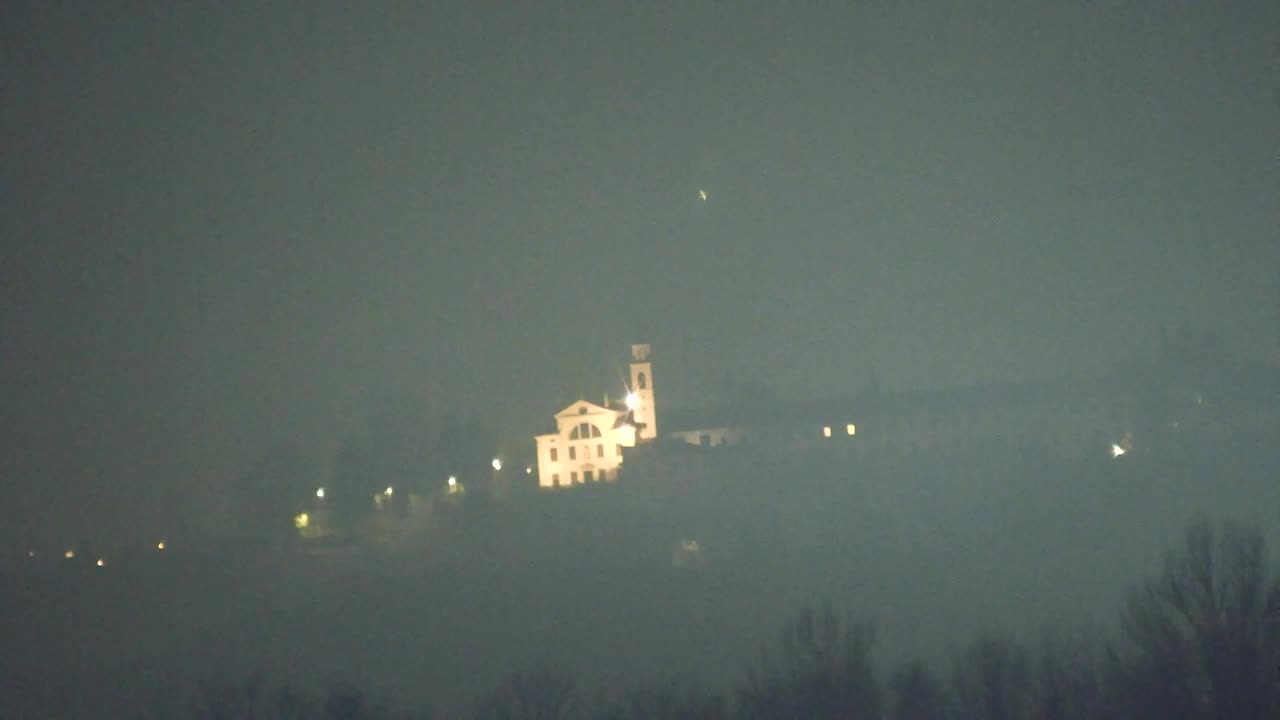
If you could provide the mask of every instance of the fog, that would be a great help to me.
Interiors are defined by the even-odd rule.
[[[167,4],[142,0],[105,6],[14,1],[0,10],[0,631],[0,715],[22,717],[872,717],[913,718],[1280,717],[1280,568],[1256,548],[1280,548],[1280,236],[1277,232],[1280,11],[1263,3],[1062,6],[1058,3],[729,5],[545,7],[478,3]]]

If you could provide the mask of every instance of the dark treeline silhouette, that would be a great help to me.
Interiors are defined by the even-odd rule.
[[[472,704],[469,716],[478,720],[568,720],[599,718],[613,720],[819,718],[918,720],[1081,720],[1101,718],[1212,720],[1262,720],[1280,717],[1280,574],[1269,569],[1264,538],[1258,529],[1229,523],[1214,524],[1202,517],[1187,529],[1180,543],[1167,549],[1163,569],[1131,589],[1114,630],[1069,637],[1050,633],[1032,647],[999,632],[981,633],[956,654],[949,667],[933,667],[917,659],[889,669],[877,667],[875,624],[846,616],[828,605],[806,607],[796,614],[731,689],[723,692],[680,681],[593,697],[571,675],[547,669],[517,672]],[[243,683],[202,687],[185,702],[154,712],[156,717],[172,716],[176,706],[199,718],[325,718],[332,720],[435,717],[428,711],[400,713],[354,689],[342,688],[311,698],[285,687],[269,690],[257,674]]]

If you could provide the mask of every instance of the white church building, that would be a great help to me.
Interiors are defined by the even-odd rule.
[[[650,345],[632,345],[628,391],[624,403],[611,407],[580,400],[569,405],[555,414],[556,432],[535,436],[539,488],[549,489],[616,480],[623,458],[623,450],[654,439],[658,431]]]

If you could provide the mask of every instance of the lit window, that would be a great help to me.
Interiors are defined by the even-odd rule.
[[[602,459],[604,452],[603,448],[604,448],[603,444],[597,444],[597,457]]]
[[[552,463],[558,461],[558,453],[556,448],[551,448],[549,451],[549,458]]]
[[[569,460],[576,460],[576,447],[572,446],[568,447],[569,455]]]
[[[832,437],[832,430],[831,426],[824,426],[822,432],[824,438],[828,438]]]
[[[856,425],[851,423],[850,423],[846,425],[846,432],[848,436],[854,436],[856,433]]]

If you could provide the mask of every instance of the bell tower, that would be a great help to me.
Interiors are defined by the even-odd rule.
[[[634,344],[631,350],[630,377],[630,386],[626,405],[638,426],[637,440],[651,440],[657,437],[656,407],[651,362],[651,347],[647,344]]]

